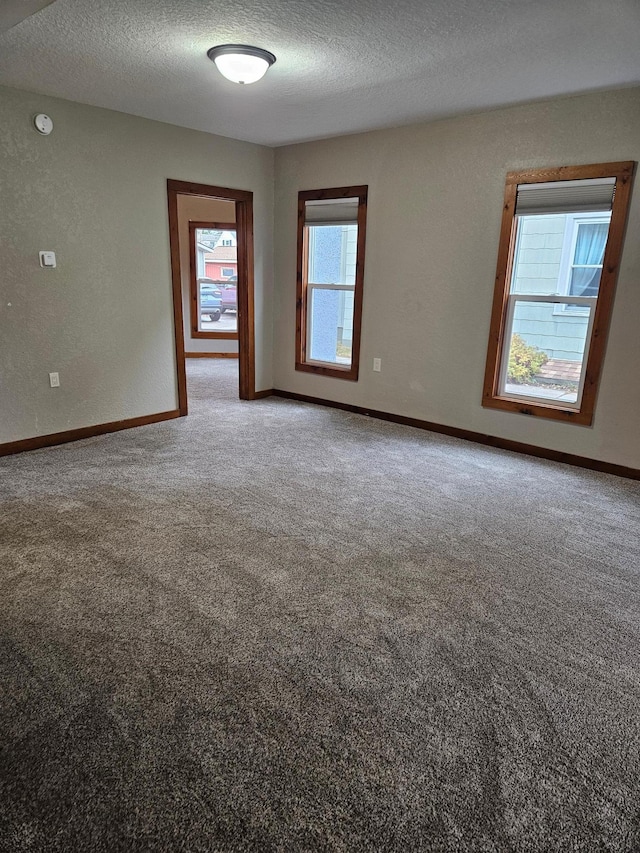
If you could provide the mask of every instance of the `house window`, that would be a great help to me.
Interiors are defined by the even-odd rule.
[[[564,217],[566,221],[559,275],[559,293],[578,296],[597,297],[602,273],[604,254],[612,212],[608,211],[602,214],[586,213],[568,214]],[[554,309],[555,314],[572,314],[576,316],[587,314],[589,310],[576,304],[558,304]]]
[[[221,240],[221,245],[224,246],[232,246],[233,244],[232,240],[228,239],[225,239]]]
[[[227,278],[235,277],[233,283],[222,282],[217,272],[218,266],[215,257],[217,241],[223,229],[229,232],[236,226],[224,224],[189,221],[190,282],[190,334],[192,338],[215,338],[237,339],[238,335],[236,278],[236,268],[222,268],[222,277]]]
[[[224,278],[229,278],[235,275],[236,273],[235,269],[233,268],[226,268],[222,267],[221,270],[221,276]]]
[[[298,212],[298,261],[296,369],[351,380],[358,379],[366,217],[367,187],[360,186],[300,192]]]
[[[635,164],[630,162],[510,173],[507,179],[483,398],[483,406],[585,424],[592,423],[627,215],[630,190]]]

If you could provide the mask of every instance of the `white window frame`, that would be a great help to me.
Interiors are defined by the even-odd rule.
[[[505,399],[511,399],[536,403],[543,403],[547,402],[546,398],[540,396],[523,394],[506,390],[509,358],[511,342],[513,335],[513,324],[516,307],[518,302],[536,302],[546,304],[552,303],[559,307],[567,304],[568,299],[573,303],[584,307],[584,313],[579,316],[588,317],[585,341],[585,351],[582,358],[580,375],[575,403],[563,401],[563,407],[570,410],[580,411],[586,374],[588,347],[592,335],[597,297],[579,297],[573,296],[565,297],[558,295],[534,294],[518,293],[509,293],[507,300],[507,307],[505,323],[505,341],[508,342],[503,349],[502,357],[500,365],[499,392]]]
[[[575,254],[579,228],[581,224],[601,224],[605,223],[610,226],[611,215],[591,212],[592,213],[567,213],[558,280],[558,295],[569,295],[569,289]],[[556,305],[553,311],[554,315],[585,317],[588,312],[584,308],[576,307],[581,304],[578,299],[572,297],[571,304]],[[602,265],[598,266],[602,269]]]
[[[342,292],[352,292],[355,296],[355,282],[350,284],[327,283],[323,284],[310,281],[307,282],[307,330],[306,363],[333,367],[338,366],[344,366],[342,362],[336,361],[327,361],[311,358],[311,349],[313,337],[313,318],[312,314],[313,294],[314,290],[330,290]],[[321,227],[332,227],[330,223],[319,223],[305,226],[308,242],[309,274],[311,270],[315,244],[315,229]],[[344,229],[340,239],[342,243],[340,263],[341,269],[341,277],[346,278],[347,255],[346,251],[348,232]],[[357,221],[341,221],[334,224],[339,227],[348,226],[358,226]]]
[[[597,221],[610,223],[610,218],[600,213],[566,213],[568,221],[565,225],[563,252],[558,278],[558,293],[541,294],[520,291],[512,292],[517,270],[516,260],[521,249],[522,230],[519,222],[527,216],[516,216],[516,234],[514,260],[506,303],[506,310],[504,326],[504,336],[505,344],[499,366],[498,394],[505,399],[542,404],[547,403],[547,398],[541,396],[521,394],[507,389],[508,366],[515,311],[518,302],[553,304],[553,315],[577,315],[587,320],[585,345],[575,403],[563,401],[563,409],[580,411],[586,374],[588,349],[591,340],[596,306],[598,297],[578,297],[569,294],[569,277],[572,266],[579,224],[584,221]],[[568,244],[572,248],[567,251]]]
[[[311,342],[313,338],[313,314],[312,310],[313,302],[313,293],[316,289],[320,291],[325,290],[355,293],[355,285],[329,284],[317,284],[309,282],[307,285],[307,327],[308,331],[307,340],[307,344],[306,363],[333,367],[338,366],[344,366],[342,362],[336,361],[326,361],[312,358],[310,354],[311,350]],[[349,364],[351,367],[352,359]]]

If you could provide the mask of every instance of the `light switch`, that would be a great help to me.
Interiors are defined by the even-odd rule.
[[[46,268],[56,268],[56,257],[55,252],[51,251],[40,251],[39,254],[41,267]]]

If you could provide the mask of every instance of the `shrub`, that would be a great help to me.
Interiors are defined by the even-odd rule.
[[[508,381],[518,384],[522,384],[533,379],[543,365],[548,361],[548,357],[543,351],[532,345],[528,345],[518,334],[514,334],[511,341],[507,377]]]

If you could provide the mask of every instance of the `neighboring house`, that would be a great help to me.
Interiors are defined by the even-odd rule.
[[[237,246],[236,233],[231,231],[224,231],[220,236],[213,250],[208,249],[205,260],[206,264],[206,277],[216,280],[225,280],[237,276]]]
[[[199,242],[196,242],[196,260],[197,278],[199,279],[204,277],[208,277],[208,273],[206,271],[206,255],[211,251],[209,246]]]
[[[315,284],[342,284],[355,286],[355,279],[357,244],[357,227],[354,223],[344,225],[312,226],[309,230],[309,281]],[[314,310],[312,330],[314,358],[321,358],[321,351],[333,361],[338,343],[350,348],[352,343],[353,329],[354,289],[339,292],[316,289],[317,306]]]
[[[596,296],[598,288],[610,213],[602,212],[522,217],[519,228],[519,249],[516,253],[518,260],[513,276],[514,292],[522,293]],[[538,303],[521,303],[514,319],[513,328],[527,343],[541,349],[551,358],[579,362],[582,358],[588,322],[588,307]]]

